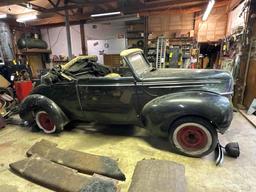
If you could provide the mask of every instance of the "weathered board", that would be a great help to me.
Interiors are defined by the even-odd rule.
[[[36,154],[51,161],[77,170],[82,173],[93,175],[95,173],[116,179],[121,180],[125,180],[125,176],[118,167],[117,162],[114,160],[108,157],[95,155],[77,151],[73,150],[64,150],[56,147],[57,145],[51,142],[45,140],[41,140],[41,141],[34,144],[27,152],[27,156],[31,156]]]
[[[256,127],[256,116],[254,115],[248,115],[246,111],[244,110],[239,110],[242,115],[255,127]]]
[[[186,192],[185,170],[184,166],[170,161],[162,160],[142,160],[137,163],[132,179],[132,182],[129,189],[129,192],[149,192],[147,191],[154,192]]]
[[[11,169],[18,174],[27,179],[38,184],[56,191],[69,192],[79,192],[81,191],[86,192],[90,192],[92,188],[94,192],[102,192],[102,188],[104,191],[115,192],[117,191],[116,183],[111,180],[103,179],[96,177],[87,176],[80,174],[75,170],[52,162],[36,155],[32,156],[32,157],[10,164]]]

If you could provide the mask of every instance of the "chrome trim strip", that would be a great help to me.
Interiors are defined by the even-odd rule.
[[[195,88],[196,87],[203,87],[203,85],[181,85],[179,86],[158,86],[150,87],[148,88],[155,89],[164,89],[179,88],[187,88],[191,87]]]
[[[219,94],[224,96],[227,95],[233,95],[234,92],[233,91],[231,92],[227,92],[219,93]]]
[[[212,84],[212,83],[214,84],[221,83],[221,81],[158,81],[156,82],[138,82],[138,84],[147,85],[177,85],[192,84],[192,85],[199,84]]]
[[[80,85],[78,86],[85,87],[83,86],[92,87],[98,86],[105,87],[114,87],[119,86],[128,87],[137,85],[138,86],[163,86],[165,85],[170,86],[174,85],[187,86],[199,85],[202,86],[202,84],[214,84],[221,83],[221,81],[193,81],[195,82],[189,81],[182,82],[172,81],[161,81],[159,82],[137,82],[136,84],[134,83],[118,83],[100,84],[86,84]]]
[[[81,87],[100,87],[98,86],[103,87],[128,87],[135,86],[135,84],[130,83],[132,84],[123,84],[117,83],[113,83],[111,84],[88,84],[78,85]]]

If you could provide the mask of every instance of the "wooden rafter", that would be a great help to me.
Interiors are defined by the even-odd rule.
[[[195,6],[202,6],[206,5],[205,1],[201,0],[203,1],[187,2],[185,2],[181,0],[180,1],[176,1],[176,3],[161,4],[157,6],[155,5],[147,5],[139,7],[134,6],[127,8],[123,8],[122,11],[127,14],[130,13],[143,12],[148,11],[161,10],[165,10],[182,9],[189,8]]]
[[[43,12],[48,9],[45,8],[31,3],[29,4],[31,5],[33,10],[40,12]],[[27,4],[25,3],[21,3],[17,5],[27,8]]]
[[[106,10],[107,9],[103,7],[105,6],[99,5],[95,6],[94,5],[93,12],[105,12]]]
[[[60,0],[57,0],[56,5],[56,7],[58,7],[60,3]]]
[[[205,9],[205,7],[201,6],[190,6],[192,7],[187,7],[183,9],[178,8],[176,9],[170,9],[172,10],[167,9],[157,10],[141,11],[140,14],[142,16],[154,15],[167,14],[177,14],[194,13],[199,12]],[[228,1],[219,1],[221,2],[217,2],[214,7],[216,8],[223,7],[228,5]]]
[[[53,24],[64,23],[64,17],[58,15],[50,18],[45,18],[39,19],[35,21],[30,22],[29,24],[32,25],[37,26]],[[72,22],[77,22],[85,20],[89,18],[91,16],[87,14],[80,15],[80,14],[78,15],[71,15],[69,19],[69,20],[72,24]]]
[[[106,9],[107,10],[111,10],[116,9],[111,5],[113,4],[108,3],[103,5]]]
[[[48,0],[48,1],[55,9],[56,5],[52,0]]]
[[[96,2],[87,2],[79,4],[68,4],[64,6],[60,7],[53,8],[49,9],[47,9],[47,12],[51,12],[62,11],[66,9],[73,9],[81,7],[93,7],[98,5],[99,4],[103,4],[111,2],[116,2],[116,0],[99,0]]]
[[[174,0],[157,0],[155,1],[149,1],[143,2],[147,5],[157,5],[163,3],[175,3],[178,1]],[[197,2],[201,0],[199,0],[186,0],[186,2]],[[203,1],[208,2],[208,0],[205,0]],[[180,2],[182,2],[181,0]]]
[[[32,4],[32,9],[36,11],[41,12],[41,14],[47,13],[47,9],[43,7],[30,3],[31,6]],[[23,3],[19,4],[18,5],[23,7],[27,7],[27,5]],[[61,15],[59,16],[64,16],[64,14],[56,12],[56,14]],[[45,17],[47,14],[44,16],[41,17]]]
[[[1,0],[0,3],[0,7],[3,6],[11,5],[15,4],[26,3],[31,1],[33,0]]]
[[[47,9],[42,12],[38,21],[33,21],[32,25],[42,25],[63,23],[64,21],[63,17],[58,16],[58,15],[48,19],[45,15],[62,11],[66,8],[73,12],[73,15],[70,15],[70,22],[74,22],[87,20],[91,14],[105,12],[120,11],[120,8],[115,8],[111,5],[110,7],[111,2],[116,4],[117,0],[102,0],[92,1],[93,0],[80,4],[68,4],[64,6]],[[131,5],[124,7],[123,12],[129,14],[138,13],[141,15],[148,15],[154,13],[176,13],[187,12],[191,13],[198,12],[204,9],[207,4],[208,0],[160,0],[154,1],[144,0],[143,4],[138,1]],[[220,0],[216,2],[215,7],[225,6],[230,0]],[[83,8],[88,8],[85,15],[83,12]],[[74,9],[78,10],[76,14],[74,14]]]

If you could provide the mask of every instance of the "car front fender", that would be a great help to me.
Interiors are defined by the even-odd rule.
[[[34,114],[32,113],[36,110],[40,109],[44,110],[48,112],[50,116],[55,118],[57,124],[65,126],[63,125],[66,125],[69,121],[69,120],[64,113],[56,103],[47,97],[39,94],[30,94],[21,104],[21,105],[19,113],[21,119],[32,122],[34,118],[33,116]]]
[[[182,92],[174,93],[158,97],[146,104],[143,109],[141,114],[143,123],[146,128],[150,130],[155,134],[162,136],[166,136],[172,123],[176,120],[183,117],[188,116],[195,116],[203,118],[209,121],[219,132],[224,133],[229,126],[232,120],[233,116],[233,110],[232,105],[228,98],[215,93],[210,92],[198,91],[188,91]]]

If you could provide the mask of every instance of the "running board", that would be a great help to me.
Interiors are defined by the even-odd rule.
[[[107,190],[105,191],[115,192],[119,191],[118,187],[116,182],[111,179],[102,178],[95,176],[87,176],[80,174],[75,170],[52,162],[36,155],[32,156],[32,157],[13,163],[9,165],[14,172],[31,181],[38,184],[53,190],[55,191],[72,192],[90,192],[88,191],[100,192],[102,188]]]
[[[57,148],[57,144],[50,142],[46,140],[42,140],[34,144],[27,152],[27,156],[29,157],[35,154],[39,155],[39,156],[59,164],[75,169],[79,172],[86,174],[92,175],[96,173],[97,174],[123,181],[125,180],[125,176],[119,168],[116,161],[108,157],[95,155],[90,154],[73,150],[65,150]]]

